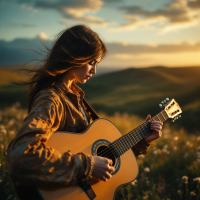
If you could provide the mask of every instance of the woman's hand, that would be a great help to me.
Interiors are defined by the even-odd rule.
[[[154,140],[160,137],[161,137],[162,133],[162,129],[163,123],[158,121],[152,121],[150,125],[150,127],[152,131],[145,137],[145,141],[148,143],[149,143]],[[145,121],[147,121],[152,117],[149,115],[147,115],[147,117]]]
[[[105,181],[106,181],[112,177],[111,173],[115,170],[113,166],[112,168],[112,160],[110,160],[110,159],[98,156],[93,156],[94,160],[94,164],[93,168],[92,175],[98,179]]]

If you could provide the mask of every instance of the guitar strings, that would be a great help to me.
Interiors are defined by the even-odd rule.
[[[148,126],[147,128],[147,124],[151,121],[155,121],[153,120],[157,118],[160,121],[164,121],[166,120],[162,114],[163,114],[168,118],[167,114],[166,116],[165,114],[167,113],[160,113],[156,116],[154,117],[150,120],[146,122],[145,122],[141,125],[129,133],[120,138],[116,141],[115,142],[121,143],[116,146],[115,144],[115,147],[118,147],[118,151],[120,148],[117,146],[121,144],[125,145],[126,144],[126,148],[123,148],[119,155],[121,154],[121,155],[127,151],[130,147],[134,146],[134,142],[132,143],[133,140],[135,141],[134,137],[133,137],[132,136],[136,136],[135,137],[136,138],[138,139],[136,140],[135,144],[142,139],[142,137],[138,138],[135,132],[135,130],[139,129],[139,131],[143,130],[144,131],[148,130],[149,133],[150,131]],[[109,157],[114,158],[109,155],[113,155],[113,154],[108,155],[108,154],[105,153],[110,153],[110,149],[108,148],[109,149],[105,149],[100,152],[100,154],[104,156],[105,157]],[[132,140],[132,141],[128,140],[127,140],[127,136],[131,136],[131,137]],[[113,147],[114,143],[113,143],[109,146],[112,147]],[[157,116],[160,114],[161,114],[160,118]],[[164,120],[160,120],[161,116],[163,119]],[[144,138],[143,132],[142,135]],[[132,134],[132,135],[130,134],[131,132]],[[127,145],[128,142],[129,144]],[[124,140],[125,138],[126,140]],[[129,143],[130,141],[131,143]]]
[[[135,129],[131,131],[125,135],[119,138],[114,142],[107,148],[103,150],[98,153],[99,156],[107,157],[112,159],[116,157],[117,156],[112,154],[114,153],[111,153],[110,149],[116,151],[117,151],[118,156],[122,155],[124,153],[137,143],[150,132],[149,126],[149,122],[157,120],[158,121],[164,122],[167,118],[168,120],[168,115],[164,112],[162,111],[154,117],[149,120],[146,122],[145,122]],[[148,132],[148,133],[144,135],[143,131],[144,132],[146,133],[147,130]],[[138,130],[138,134],[137,132]],[[141,136],[142,134],[142,138]]]
[[[124,141],[125,141],[126,145],[128,146],[127,144],[128,140],[124,140],[125,136],[126,137],[129,136],[131,136],[132,139],[133,140],[135,141],[133,136],[136,136],[134,137],[138,139],[136,140],[135,145],[139,140],[143,139],[140,137],[140,138],[135,134],[138,134],[134,132],[135,133],[133,134],[131,135],[131,134],[127,134],[123,136],[121,142],[119,139],[118,142],[119,144],[119,142],[124,145]],[[110,155],[106,153],[110,153],[110,149],[105,149],[99,153],[101,154],[101,155],[105,157],[108,157],[112,159],[113,157],[114,159],[116,155],[114,155],[114,157],[112,152]],[[143,123],[140,127],[136,128],[140,130],[138,131],[144,130],[144,131],[148,130],[149,133],[151,131],[146,127],[144,127],[148,124],[147,123]],[[119,149],[123,151],[120,152],[119,156],[126,152],[129,148],[130,150],[130,147],[134,146],[134,143],[131,143],[131,146],[129,142],[129,146],[128,148],[122,148],[124,149],[120,148],[122,149],[118,148],[119,151]],[[156,116],[150,120],[152,121],[157,118],[160,121],[158,116]],[[112,143],[110,147],[114,146],[113,145],[113,143]],[[144,134],[142,132],[142,134],[144,138]],[[165,118],[163,117],[164,120],[162,121],[165,121]],[[133,133],[133,131],[136,131],[134,130],[132,131],[130,133],[132,132]],[[169,117],[167,116],[166,116],[167,118]],[[120,144],[116,145],[118,146]]]

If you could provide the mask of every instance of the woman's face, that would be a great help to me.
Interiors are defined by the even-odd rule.
[[[74,78],[75,79],[79,82],[83,84],[92,77],[93,74],[96,74],[96,68],[98,63],[100,62],[101,58],[101,57],[98,58],[93,60],[85,65],[81,67],[72,68],[70,71],[71,74]]]

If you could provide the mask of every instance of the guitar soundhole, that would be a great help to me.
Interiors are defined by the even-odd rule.
[[[113,162],[112,166],[114,166],[115,170],[112,174],[113,175],[117,173],[119,171],[121,163],[120,158],[119,156],[116,156],[113,150],[113,149],[110,148],[111,143],[109,141],[102,139],[95,141],[92,146],[91,150],[91,154],[94,156],[99,156],[108,158],[112,160]]]
[[[112,151],[113,150],[108,147],[110,146],[102,145],[100,146],[98,146],[96,150],[96,155],[103,157],[105,157],[112,160],[113,164],[111,165],[115,167],[116,163],[116,160],[114,152]]]

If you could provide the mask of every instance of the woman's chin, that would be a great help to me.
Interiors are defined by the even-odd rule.
[[[87,81],[87,79],[84,79],[77,81],[82,84],[86,83]]]

